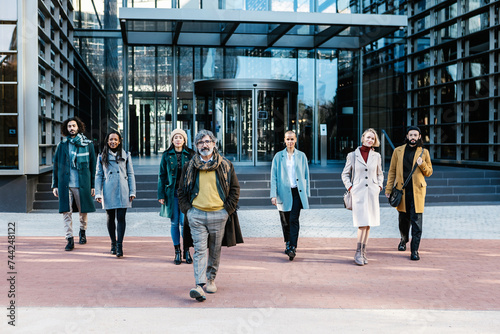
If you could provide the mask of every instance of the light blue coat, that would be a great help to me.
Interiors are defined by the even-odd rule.
[[[286,161],[287,161],[287,153],[286,148],[278,153],[273,157],[271,172],[271,187],[270,196],[271,198],[276,197],[278,210],[286,212],[291,211],[293,202],[292,192],[288,176]],[[306,155],[302,152],[296,149],[294,150],[295,168],[297,186],[303,209],[309,209],[308,198],[310,195],[310,183],[308,163]]]
[[[122,149],[122,158],[117,160],[115,156],[111,154],[108,155],[108,159],[109,163],[107,167],[103,165],[101,153],[98,157],[96,169],[95,188],[95,196],[103,198],[102,205],[105,210],[121,208],[131,208],[130,196],[136,196],[136,188],[135,179],[131,156]]]

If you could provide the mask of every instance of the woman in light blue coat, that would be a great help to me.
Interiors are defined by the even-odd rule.
[[[309,209],[308,198],[310,195],[310,183],[307,157],[304,153],[296,149],[295,146],[297,139],[295,132],[288,130],[285,134],[285,142],[286,148],[275,155],[272,162],[271,177],[271,192],[270,190],[271,203],[277,207],[280,213],[280,217],[284,238],[286,245],[285,252],[291,261],[295,258],[300,226],[299,219],[301,209]]]
[[[134,172],[130,153],[126,153],[122,148],[122,137],[118,132],[114,131],[107,135],[106,142],[102,152],[97,159],[97,163],[95,185],[96,200],[101,203],[107,214],[107,226],[111,242],[111,254],[116,254],[117,257],[123,257],[123,242],[126,226],[125,217],[127,208],[131,208],[133,199],[136,197],[136,189]],[[116,238],[115,228],[117,230],[118,238]],[[117,221],[117,225],[115,225],[115,217]]]

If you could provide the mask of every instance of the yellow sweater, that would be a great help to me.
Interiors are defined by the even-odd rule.
[[[216,176],[216,171],[203,171],[199,170],[199,190],[198,194],[193,201],[192,205],[196,208],[203,211],[217,211],[223,209],[223,202],[220,197],[217,189]]]

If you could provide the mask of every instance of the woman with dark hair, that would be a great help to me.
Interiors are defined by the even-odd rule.
[[[125,217],[127,208],[130,208],[133,200],[136,196],[136,188],[134,172],[130,153],[126,153],[122,148],[122,138],[119,132],[113,131],[106,136],[106,143],[102,151],[97,160],[96,177],[96,200],[101,203],[107,214],[107,226],[111,242],[111,253],[119,257],[123,257],[123,242],[126,226]],[[115,228],[119,237],[116,238]],[[117,225],[115,225],[115,217],[117,221]]]
[[[185,131],[181,129],[174,129],[171,134],[169,141],[170,145],[167,150],[163,153],[160,166],[158,185],[158,200],[161,204],[160,216],[170,218],[171,222],[171,235],[175,251],[174,263],[179,266],[182,261],[180,243],[180,236],[183,235],[184,215],[179,208],[177,191],[183,168],[192,157],[194,152],[187,147],[187,135]],[[188,264],[192,264],[192,259],[188,249],[185,245],[183,257]]]

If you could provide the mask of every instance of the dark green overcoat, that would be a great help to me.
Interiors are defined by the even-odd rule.
[[[59,198],[59,213],[70,212],[69,193],[70,161],[69,150],[69,141],[63,141],[58,144],[55,154],[53,163],[52,184],[52,188],[58,188]],[[94,200],[91,194],[91,189],[95,188],[95,181],[96,159],[93,143],[89,143],[89,162],[88,166],[84,166],[78,171],[79,179],[79,188],[81,211],[83,213],[93,212],[96,211],[95,207]],[[76,206],[71,203],[73,208]]]
[[[177,159],[174,147],[172,147],[164,152],[161,159],[158,182],[158,200],[163,199],[165,200],[165,205],[161,205],[160,216],[168,218],[172,218],[173,210],[173,205],[176,181],[178,176],[177,173]],[[182,168],[190,160],[193,154],[191,150],[183,148],[181,160]]]

